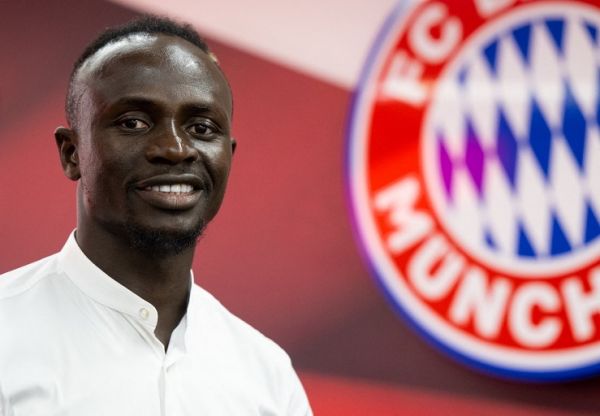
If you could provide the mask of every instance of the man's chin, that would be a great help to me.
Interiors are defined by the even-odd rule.
[[[188,249],[195,247],[198,239],[202,234],[205,228],[204,224],[200,224],[194,228],[186,230],[176,230],[153,228],[136,224],[132,222],[128,222],[125,227],[127,237],[131,246],[136,249],[147,253],[151,255],[170,256],[179,254]]]

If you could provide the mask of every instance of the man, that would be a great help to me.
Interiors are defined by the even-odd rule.
[[[59,253],[0,276],[0,414],[4,416],[67,415],[81,416],[100,415],[311,415],[307,399],[286,354],[271,341],[229,313],[212,296],[194,284],[190,270],[198,236],[216,214],[223,199],[235,144],[231,137],[232,97],[227,80],[203,41],[191,28],[150,16],[107,31],[88,47],[74,66],[66,105],[69,128],[59,127],[54,134],[65,176],[77,183],[77,228]]]

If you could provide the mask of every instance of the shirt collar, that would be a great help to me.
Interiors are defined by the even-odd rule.
[[[95,265],[81,250],[75,238],[75,231],[73,231],[59,254],[59,266],[80,290],[88,296],[101,304],[130,316],[153,331],[156,327],[158,319],[158,313],[154,306],[112,278]]]

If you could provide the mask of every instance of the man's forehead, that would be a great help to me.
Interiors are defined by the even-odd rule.
[[[163,96],[166,100],[172,95],[182,99],[187,98],[220,103],[227,112],[231,111],[231,92],[224,76],[211,56],[195,45],[183,39],[170,35],[141,33],[128,36],[111,43],[102,48],[82,65],[74,81],[74,88],[81,94],[91,93],[105,104],[119,99],[121,95],[136,94]]]
[[[143,33],[133,33],[108,43],[102,47],[92,55],[82,64],[81,69],[84,70],[90,70],[100,65],[108,59],[117,55],[121,55],[151,46],[157,40],[157,36],[155,34]]]
[[[109,43],[101,48],[93,55],[88,58],[78,71],[78,78],[81,79],[91,75],[95,78],[104,76],[106,72],[110,72],[111,65],[120,63],[135,64],[136,60],[148,62],[153,60],[157,63],[165,64],[179,69],[202,70],[215,64],[213,58],[201,49],[187,41],[171,35],[140,33],[134,33]]]

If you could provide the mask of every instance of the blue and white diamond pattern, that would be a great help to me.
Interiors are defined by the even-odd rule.
[[[600,89],[600,17],[571,10],[570,14],[548,13],[514,19],[498,31],[465,49],[438,83],[430,107],[425,136],[424,164],[430,193],[443,196],[432,199],[446,227],[457,240],[473,252],[505,261],[549,261],[600,245]]]

